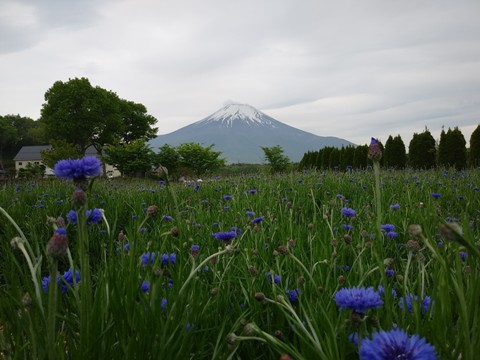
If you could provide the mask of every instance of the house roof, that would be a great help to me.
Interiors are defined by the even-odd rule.
[[[38,146],[23,146],[13,159],[15,161],[39,161],[41,160],[41,156],[40,152],[44,150],[52,148],[51,147],[51,145],[42,145]]]
[[[49,145],[41,145],[39,146],[23,146],[14,158],[13,161],[41,161],[41,151],[49,149],[53,146]],[[96,156],[98,155],[94,147],[91,146],[85,150],[85,155]]]

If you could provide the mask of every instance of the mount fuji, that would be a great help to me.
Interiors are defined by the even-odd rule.
[[[226,105],[208,117],[193,123],[171,133],[158,136],[148,142],[155,152],[162,146],[166,144],[174,146],[189,142],[199,143],[204,146],[215,145],[213,149],[222,152],[222,157],[226,159],[228,163],[264,163],[264,154],[261,147],[271,147],[279,144],[291,161],[299,162],[306,151],[315,151],[327,146],[339,147],[353,145],[351,142],[340,138],[328,136],[318,136],[285,124],[246,104],[231,103]]]

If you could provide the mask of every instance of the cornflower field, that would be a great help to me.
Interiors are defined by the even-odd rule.
[[[476,359],[480,350],[480,264],[479,260],[480,180],[479,170],[379,171],[369,168],[363,171],[325,172],[307,171],[281,175],[218,177],[185,184],[148,180],[82,178],[84,184],[58,179],[3,185],[0,190],[0,350],[2,359],[390,359]]]

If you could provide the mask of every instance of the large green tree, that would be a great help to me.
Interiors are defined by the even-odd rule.
[[[477,167],[480,166],[480,125],[478,125],[471,135],[470,139],[469,158],[469,165],[473,167]]]
[[[393,137],[390,135],[385,144],[384,155],[384,163],[386,167],[399,169],[405,167],[407,162],[407,158],[405,146],[403,141],[400,135]]]
[[[435,140],[427,128],[423,133],[418,134],[414,133],[413,137],[409,145],[409,165],[417,169],[426,169],[435,167],[436,163],[436,145]]]
[[[177,150],[180,157],[180,166],[190,169],[196,176],[200,176],[210,171],[213,171],[225,165],[225,159],[220,158],[221,152],[213,150],[214,145],[207,146],[205,147],[197,143],[185,143],[178,146]]]
[[[44,124],[51,140],[62,140],[75,146],[81,156],[89,146],[93,145],[99,152],[104,145],[127,144],[137,139],[148,140],[155,135],[156,129],[152,127],[156,121],[154,117],[148,115],[144,105],[121,99],[114,92],[106,90],[97,86],[93,87],[87,78],[75,78],[66,82],[58,81],[45,93],[45,102],[42,106],[41,113],[41,120]]]
[[[456,126],[453,130],[449,128],[447,132],[443,130],[442,131],[438,148],[438,165],[446,167],[454,167],[458,170],[465,168],[467,164],[467,157],[466,142],[464,137],[461,131]]]
[[[277,145],[272,147],[261,147],[264,153],[264,157],[268,164],[270,165],[272,172],[280,172],[285,171],[288,167],[290,161],[288,157],[284,155],[284,152],[281,146]]]

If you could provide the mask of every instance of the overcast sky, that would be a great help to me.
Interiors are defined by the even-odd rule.
[[[379,137],[384,143],[389,135],[401,135],[407,147],[414,133],[422,133],[426,126],[438,140],[442,126],[461,128],[468,145],[471,133],[480,122],[480,0],[172,0],[0,0],[0,115],[18,114],[38,120],[46,91],[58,80],[66,81],[70,78],[87,77],[93,85],[114,91],[122,98],[144,104],[158,122],[159,134],[165,134],[206,117],[231,100],[249,104],[284,123],[321,136],[336,136],[360,144],[369,143],[371,136]]]

